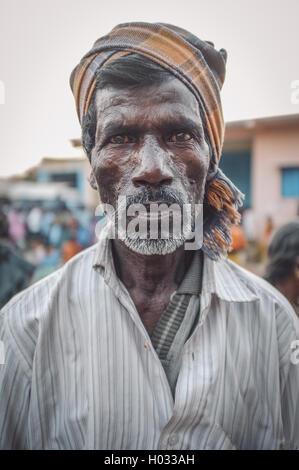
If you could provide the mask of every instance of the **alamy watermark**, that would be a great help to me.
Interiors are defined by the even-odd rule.
[[[96,225],[95,230],[97,238],[106,237],[110,239],[120,239],[132,250],[141,254],[166,254],[175,251],[179,246],[184,245],[184,250],[195,250],[201,248],[203,240],[203,204],[197,204],[159,203],[154,201],[150,201],[130,204],[130,199],[125,196],[120,196],[117,201],[117,206],[116,208],[109,204],[100,203],[96,208],[95,215],[103,218]]]
[[[291,103],[297,105],[295,104],[299,104],[299,80],[293,80],[291,83],[291,87],[293,91],[291,93]]]
[[[299,363],[299,340],[294,340],[293,342],[292,340],[291,347],[292,352],[291,355],[291,363],[295,365],[298,365]]]

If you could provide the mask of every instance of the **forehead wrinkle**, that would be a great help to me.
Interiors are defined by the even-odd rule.
[[[105,100],[101,102],[101,106],[97,106],[96,113],[97,111],[97,118],[98,118],[106,114],[115,113],[116,107],[118,114],[122,113],[125,115],[126,113],[139,112],[144,118],[146,114],[150,114],[157,115],[164,111],[160,106],[164,105],[166,112],[167,105],[171,106],[175,106],[184,113],[184,109],[187,114],[191,112],[194,113],[194,111],[187,105],[179,100],[178,101],[172,100],[171,101],[163,94],[162,99],[159,95],[159,100],[157,103],[153,103],[153,97],[151,97],[151,102],[147,103],[143,101],[141,104],[140,99],[137,98],[133,101],[131,96],[130,99],[126,99],[119,97],[114,97],[108,100],[108,103],[105,103]],[[148,104],[151,107],[148,110]]]
[[[196,112],[189,107],[182,103],[177,103],[175,110],[165,106],[160,107],[160,103],[148,109],[136,104],[137,105],[131,103],[125,106],[119,106],[116,113],[115,107],[107,107],[103,110],[98,110],[98,119],[97,117],[98,130],[104,131],[109,126],[128,126],[142,128],[140,127],[148,128],[153,127],[158,128],[163,126],[169,125],[173,122],[177,124],[182,120],[182,124],[186,121],[192,121],[201,130],[203,129],[203,125],[199,110]]]
[[[101,120],[101,125],[98,126],[98,133],[108,135],[114,132],[119,132],[123,129],[136,129],[136,132],[144,132],[153,129],[159,130],[167,128],[180,128],[180,127],[192,130],[198,130],[203,133],[203,128],[201,120],[194,116],[190,117],[184,114],[180,115],[178,113],[174,114],[155,115],[155,119],[153,120],[145,115],[135,117],[127,116],[121,112],[116,119],[111,119],[108,114],[104,120]]]
[[[97,90],[96,97],[96,102],[97,114],[102,113],[108,109],[112,109],[116,107],[128,107],[132,108],[136,106],[140,107],[141,102],[143,107],[142,111],[144,114],[144,109],[146,105],[155,106],[160,106],[161,104],[165,104],[181,106],[185,106],[188,110],[192,109],[197,115],[199,111],[199,104],[192,92],[182,83],[178,80],[171,80],[158,85],[148,86],[134,89],[118,90],[114,88],[108,88]]]
[[[111,105],[125,104],[127,99],[131,99],[137,95],[139,96],[138,101],[141,96],[153,98],[153,92],[159,90],[159,101],[163,102],[168,101],[177,96],[178,92],[175,88],[165,89],[162,88],[163,84],[159,85],[145,86],[139,86],[135,88],[121,89],[110,87],[103,89],[97,90],[96,97],[97,105],[99,100],[99,96],[108,95]],[[169,83],[169,79],[168,82],[164,82],[164,85]],[[116,91],[117,95],[113,96]]]

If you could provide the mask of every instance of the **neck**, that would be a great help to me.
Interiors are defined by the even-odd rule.
[[[173,291],[178,287],[184,276],[191,262],[193,256],[193,252],[184,250],[184,246],[180,247],[173,253],[165,255],[143,255],[136,253],[131,250],[120,240],[113,240],[112,247],[113,254],[116,271],[118,276],[128,289],[137,289],[149,293],[155,292],[158,288],[173,287]]]

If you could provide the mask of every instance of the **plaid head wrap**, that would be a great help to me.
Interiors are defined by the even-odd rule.
[[[218,167],[222,149],[224,134],[224,125],[220,95],[221,90],[225,77],[225,70],[227,54],[224,49],[217,51],[211,42],[201,40],[184,29],[169,24],[159,23],[132,22],[118,25],[107,35],[100,38],[95,42],[91,50],[86,54],[72,72],[70,79],[70,83],[75,99],[78,116],[81,124],[88,111],[89,105],[95,88],[97,71],[111,62],[123,56],[135,53],[150,59],[166,69],[185,84],[195,96],[203,113],[212,153],[211,158],[214,165],[214,172],[208,176],[205,202],[210,206],[209,217],[204,223],[204,237],[203,250],[213,259],[226,254],[231,242],[230,231],[229,227],[239,221],[238,207],[242,204],[242,194],[224,174]]]

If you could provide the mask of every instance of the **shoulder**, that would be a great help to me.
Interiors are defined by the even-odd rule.
[[[64,304],[75,296],[80,297],[80,289],[83,290],[89,276],[93,276],[93,260],[96,247],[94,244],[93,246],[81,252],[70,260],[58,270],[42,279],[13,297],[1,310],[0,317],[0,339],[5,337],[7,342],[8,341],[26,357],[29,363],[32,357],[42,323],[55,315],[63,314]]]
[[[45,305],[45,301],[48,301],[56,290],[64,283],[74,280],[75,277],[79,275],[80,270],[92,270],[93,258],[96,246],[94,245],[82,251],[71,259],[64,265],[53,273],[36,282],[32,285],[14,296],[2,309],[2,313],[7,314],[25,305],[29,308],[34,307],[38,302],[39,306]]]
[[[296,331],[297,338],[299,335],[299,320],[293,308],[287,299],[274,287],[264,279],[238,265],[229,259],[222,261],[226,264],[226,269],[233,273],[238,279],[241,285],[245,286],[254,295],[258,298],[260,305],[269,306],[269,310],[273,311],[277,317],[286,324],[290,325],[292,329]]]

